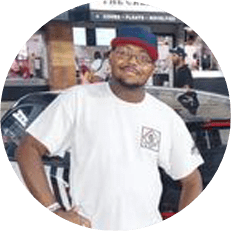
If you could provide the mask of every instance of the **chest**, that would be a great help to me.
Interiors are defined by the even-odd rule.
[[[169,142],[168,131],[168,126],[160,112],[156,111],[149,107],[145,106],[138,107],[136,106],[132,107],[128,105],[115,104],[109,101],[101,101],[101,103],[91,102],[82,112],[79,116],[78,123],[78,130],[83,144],[88,139],[88,143],[95,147],[103,149],[107,148],[114,151],[117,150],[122,153],[126,152],[129,153],[142,153],[149,156],[156,156],[167,148]]]

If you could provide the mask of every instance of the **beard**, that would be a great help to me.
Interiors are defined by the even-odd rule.
[[[121,65],[120,67],[114,68],[111,69],[111,74],[112,74],[111,78],[112,78],[114,83],[116,84],[116,82],[122,86],[128,89],[133,90],[141,88],[145,85],[149,78],[144,77],[142,72],[136,67],[131,66],[133,65],[129,65],[125,64],[127,65]],[[127,68],[131,68],[133,73],[134,74],[127,72],[126,71]]]
[[[175,60],[173,63],[173,64],[175,67],[178,66],[180,62],[178,61],[180,60]]]
[[[121,84],[123,86],[131,90],[137,89],[138,88],[142,88],[145,84],[147,82],[143,83],[130,83],[123,79],[117,79],[117,82]]]

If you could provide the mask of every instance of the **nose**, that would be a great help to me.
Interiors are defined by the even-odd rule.
[[[138,60],[137,55],[133,54],[131,54],[128,59],[128,60],[130,63],[134,63],[134,61],[137,65],[138,64]]]

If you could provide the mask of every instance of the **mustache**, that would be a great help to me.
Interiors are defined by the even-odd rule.
[[[121,68],[122,70],[129,69],[136,73],[136,74],[140,74],[140,72],[138,68],[134,65],[123,65],[125,66],[121,66]]]

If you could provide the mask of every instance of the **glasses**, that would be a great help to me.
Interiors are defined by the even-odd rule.
[[[149,65],[153,64],[153,60],[150,58],[148,54],[143,52],[139,53],[136,53],[131,49],[119,47],[120,48],[116,48],[114,51],[117,56],[117,58],[127,60],[131,59],[134,56],[137,62],[142,65]]]

